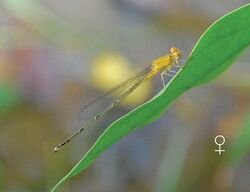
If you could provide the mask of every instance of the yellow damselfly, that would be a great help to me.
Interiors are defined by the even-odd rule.
[[[102,111],[96,115],[88,121],[79,129],[75,132],[69,137],[54,148],[54,152],[56,152],[62,148],[65,145],[71,141],[73,137],[77,136],[80,133],[86,128],[93,124],[101,118],[108,112],[114,108],[115,107],[128,96],[138,87],[144,82],[149,79],[153,77],[160,72],[162,71],[161,76],[164,86],[166,86],[164,80],[164,75],[169,76],[173,78],[177,75],[180,70],[178,72],[171,69],[172,67],[176,67],[182,69],[183,65],[179,63],[179,59],[181,58],[181,51],[177,48],[173,47],[170,49],[170,53],[164,56],[154,60],[151,65],[146,68],[142,71],[130,78],[121,83],[112,89],[110,91],[99,97],[82,108],[82,112],[86,110],[96,103],[98,101],[102,100],[105,96],[110,94],[119,89],[123,90],[120,95],[119,95]]]

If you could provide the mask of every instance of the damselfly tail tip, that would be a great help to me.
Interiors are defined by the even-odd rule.
[[[60,148],[61,147],[57,146],[54,148],[54,153],[58,152]]]

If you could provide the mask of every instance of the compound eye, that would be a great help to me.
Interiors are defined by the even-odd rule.
[[[174,56],[175,57],[177,58],[175,59],[179,59],[181,57],[181,53],[180,50],[175,47],[172,47],[170,50],[170,51]]]

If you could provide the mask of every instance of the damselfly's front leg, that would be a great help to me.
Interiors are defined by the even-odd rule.
[[[183,68],[185,65],[185,60],[183,59],[178,61],[177,60],[175,61],[174,66],[175,67],[179,68]]]

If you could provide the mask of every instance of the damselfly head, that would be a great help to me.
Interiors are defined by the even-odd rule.
[[[177,48],[176,47],[172,47],[170,50],[171,54],[174,56],[175,60],[176,60],[180,59],[182,55],[181,51]]]

